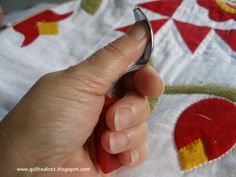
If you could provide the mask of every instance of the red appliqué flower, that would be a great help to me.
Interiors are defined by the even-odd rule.
[[[13,26],[13,29],[18,32],[24,35],[24,40],[22,44],[22,48],[23,47],[30,45],[33,42],[41,35],[46,34],[50,34],[51,29],[49,28],[53,28],[52,30],[56,35],[55,28],[57,32],[57,22],[58,22],[67,18],[73,14],[73,12],[69,12],[64,14],[58,14],[50,10],[46,10],[29,18]],[[40,23],[44,25],[43,26],[42,28],[47,28],[42,30],[44,31],[40,31]],[[51,23],[49,22],[55,22],[55,23],[51,25],[47,25]]]
[[[213,20],[219,22],[220,22],[232,19],[235,20],[236,20],[236,0],[199,0],[197,1],[199,5],[207,9],[208,9],[209,13],[209,17]]]
[[[177,121],[174,133],[175,142],[179,157],[183,170],[190,170],[203,164],[207,162],[218,158],[225,154],[233,148],[236,142],[236,108],[235,104],[224,99],[220,98],[209,98],[207,99],[201,100],[193,104],[184,111],[182,113]]]

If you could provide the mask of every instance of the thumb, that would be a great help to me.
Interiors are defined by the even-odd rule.
[[[142,55],[148,40],[148,28],[144,22],[137,22],[126,34],[111,43],[103,48],[94,53],[93,55],[83,62],[68,69],[69,73],[73,75],[73,78],[76,78],[80,80],[83,79],[82,83],[86,85],[86,91],[98,95],[102,95],[106,94],[113,85],[127,69],[131,65],[135,63]]]

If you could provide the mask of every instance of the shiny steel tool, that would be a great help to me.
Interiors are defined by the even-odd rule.
[[[95,130],[96,144],[96,151],[97,161],[99,165],[102,172],[105,173],[109,173],[121,167],[122,165],[119,160],[117,155],[115,154],[110,154],[106,152],[103,148],[101,144],[101,137],[103,132],[108,129],[105,118],[106,118],[106,113],[110,106],[115,102],[121,98],[114,94],[115,92],[111,91],[106,98],[104,106],[102,112],[100,116],[99,122]],[[154,42],[153,41],[153,33],[151,25],[149,21],[145,15],[140,8],[137,8],[133,10],[133,11],[135,18],[135,22],[144,21],[148,28],[149,32],[149,41],[142,56],[141,57],[136,63],[130,66],[124,74],[135,71],[139,69],[148,63],[150,60],[153,49]]]
[[[137,8],[133,10],[134,16],[135,16],[135,20],[136,22],[143,21],[145,22],[148,28],[149,32],[149,37],[150,41],[149,41],[143,54],[139,60],[133,65],[132,65],[128,68],[127,73],[130,72],[134,71],[139,69],[150,61],[150,60],[154,45],[154,40],[153,31],[150,23],[148,19],[145,15],[140,8]]]

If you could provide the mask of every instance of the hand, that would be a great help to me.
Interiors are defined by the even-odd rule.
[[[9,177],[25,175],[25,173],[16,172],[16,167],[89,167],[91,172],[70,173],[49,172],[27,173],[28,175],[57,177],[64,176],[87,176],[91,177],[102,176],[93,157],[91,156],[93,149],[88,146],[88,140],[92,133],[99,119],[100,114],[104,104],[104,99],[106,94],[112,86],[126,70],[128,66],[132,64],[141,56],[148,41],[146,26],[139,22],[126,34],[104,48],[99,50],[86,60],[79,64],[62,71],[48,74],[42,77],[10,112],[0,124],[0,176]],[[145,142],[148,133],[148,129],[146,121],[149,114],[149,108],[146,96],[153,97],[158,97],[163,91],[163,83],[156,71],[149,66],[145,66],[139,70],[124,77],[122,81],[123,85],[129,90],[125,96],[113,104],[109,109],[106,116],[107,125],[111,129],[104,133],[102,137],[103,146],[106,151],[114,154],[119,153],[119,159],[122,164],[126,166],[134,166],[142,163],[146,157],[146,151]]]
[[[3,20],[3,10],[1,4],[0,6],[0,26],[2,24]]]

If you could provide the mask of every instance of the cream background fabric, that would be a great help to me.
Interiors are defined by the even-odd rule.
[[[53,11],[62,14],[73,10],[74,14],[69,18],[60,22],[60,34],[56,36],[41,36],[29,46],[22,48],[20,47],[23,40],[23,36],[10,28],[0,33],[0,117],[4,117],[7,113],[22,97],[39,78],[46,73],[64,69],[70,66],[78,63],[87,57],[95,51],[122,34],[113,29],[124,26],[134,22],[132,11],[136,4],[142,2],[147,2],[147,0],[104,0],[100,8],[94,16],[88,14],[79,7],[80,1],[74,1],[52,8]],[[155,48],[153,54],[154,63],[156,68],[160,73],[167,85],[192,84],[200,85],[207,84],[213,84],[236,87],[236,54],[212,30],[197,49],[194,54],[190,52],[173,23],[171,18],[160,30],[155,36]],[[181,176],[188,177],[234,177],[236,173],[236,149],[234,148],[226,155],[219,159],[186,173],[181,170],[177,155],[173,138],[174,127],[180,113],[190,105],[195,102],[204,98],[213,97],[208,95],[198,94],[200,95],[165,95],[160,98],[160,102],[158,107],[150,118],[149,123],[150,132],[147,144],[149,148],[149,156],[146,162],[141,166],[134,168],[124,168],[117,171],[113,174],[116,177],[177,177]],[[200,25],[204,25],[226,29],[235,28],[236,21],[231,20],[219,23],[211,21],[208,17],[206,9],[200,7],[196,4],[196,0],[185,0],[174,14],[173,18],[178,20]],[[149,19],[159,19],[166,18],[159,14],[144,10]]]

